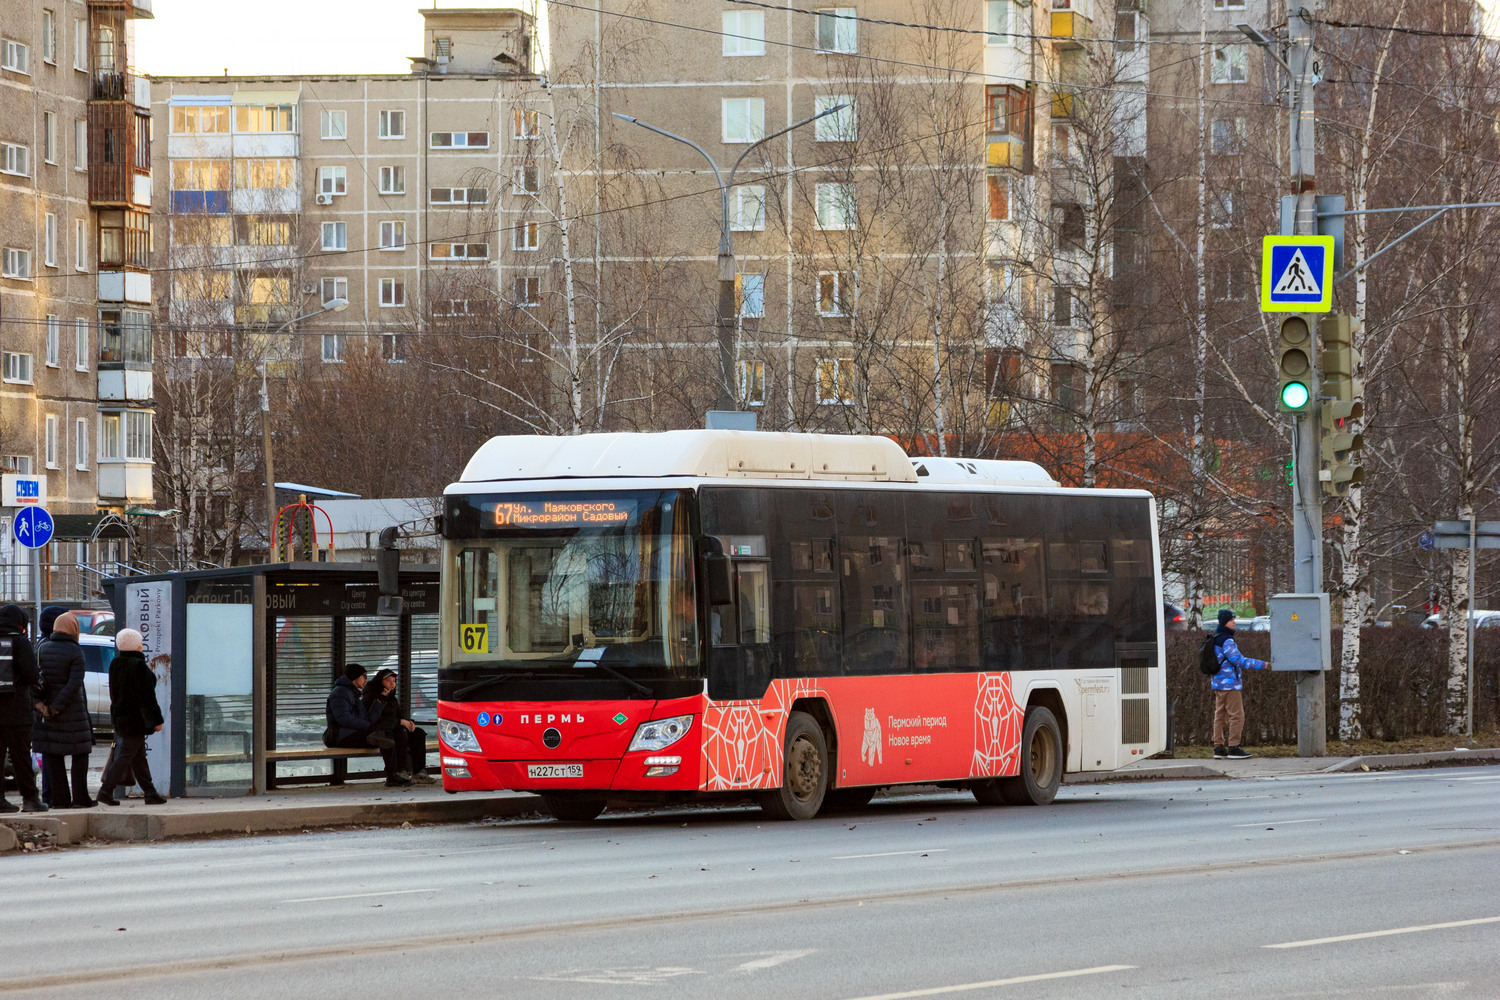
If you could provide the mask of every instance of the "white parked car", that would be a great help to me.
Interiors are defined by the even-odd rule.
[[[1474,621],[1474,628],[1491,628],[1500,627],[1500,611],[1477,609],[1470,612],[1470,616]],[[1446,619],[1440,614],[1434,614],[1427,617],[1422,623],[1421,628],[1437,628],[1446,626]]]
[[[84,634],[79,636],[79,642],[84,654],[86,667],[85,678],[85,689],[90,717],[95,729],[112,730],[110,710],[109,668],[115,654],[115,642],[113,636],[105,635]]]

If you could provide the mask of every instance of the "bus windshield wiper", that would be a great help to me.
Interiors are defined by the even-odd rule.
[[[588,660],[580,659],[574,663],[574,669],[600,669],[645,695],[654,698],[655,694],[652,689],[618,670],[597,660]]]
[[[460,689],[454,693],[452,700],[462,700],[466,695],[490,685],[503,683],[512,679],[521,678],[532,678],[538,675],[532,672],[523,672],[521,673],[502,673],[490,675]]]

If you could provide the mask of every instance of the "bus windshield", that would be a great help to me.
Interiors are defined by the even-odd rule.
[[[567,493],[449,497],[444,549],[451,587],[444,608],[451,666],[533,672],[594,666],[637,679],[698,677],[700,658],[687,502],[681,491],[637,491],[616,493]]]

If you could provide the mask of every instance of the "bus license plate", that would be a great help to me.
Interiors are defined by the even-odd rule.
[[[566,778],[583,778],[583,765],[578,763],[569,764],[528,764],[528,777],[533,779]]]

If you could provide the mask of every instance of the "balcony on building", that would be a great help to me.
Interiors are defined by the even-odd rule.
[[[152,478],[153,466],[151,456],[154,416],[150,409],[101,403],[99,453],[97,468],[98,494],[101,505],[148,504],[154,500]]]
[[[151,405],[153,398],[152,314],[144,308],[100,306],[99,317],[98,398],[102,409],[132,404]]]
[[[110,12],[117,13],[128,19],[154,19],[152,0],[88,0],[88,5],[91,11]]]
[[[88,155],[89,199],[95,205],[149,210],[151,203],[151,134],[149,81],[135,77],[129,70],[127,43],[133,4],[108,4],[95,2],[90,4],[90,27],[92,72],[88,110]]]
[[[101,303],[134,304],[148,309],[152,302],[151,276],[149,272],[150,234],[150,215],[143,211],[113,208],[97,211],[96,234],[99,267],[98,280],[98,298]]]
[[[1092,25],[1086,9],[1092,4],[1087,0],[1052,0],[1052,10],[1050,16],[1050,32],[1053,43],[1060,50],[1080,49],[1092,36],[1091,31]]]

